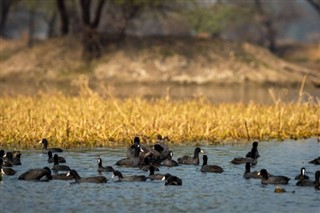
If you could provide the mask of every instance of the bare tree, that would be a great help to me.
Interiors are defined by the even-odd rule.
[[[273,52],[277,51],[276,50],[276,32],[273,25],[274,25],[272,18],[266,13],[264,9],[260,0],[255,0],[255,4],[258,15],[261,23],[265,29],[266,39],[268,43],[267,45],[269,50]]]
[[[11,9],[12,5],[16,4],[19,0],[0,0],[0,9],[1,13],[0,28],[0,34],[1,36],[5,36],[4,33],[4,31],[7,19]]]
[[[57,6],[60,17],[61,29],[61,34],[63,35],[67,35],[69,31],[69,21],[68,14],[66,9],[65,2],[64,0],[57,0]]]
[[[105,3],[105,0],[99,0],[96,8],[93,21],[91,21],[91,0],[80,0],[80,5],[82,13],[83,33],[83,45],[84,55],[86,59],[91,60],[91,59],[100,57],[101,53],[101,47],[99,37],[97,31],[103,7]]]

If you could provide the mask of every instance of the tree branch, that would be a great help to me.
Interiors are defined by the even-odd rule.
[[[311,6],[315,9],[319,16],[320,16],[320,2],[317,2],[313,0],[305,0],[310,3]]]

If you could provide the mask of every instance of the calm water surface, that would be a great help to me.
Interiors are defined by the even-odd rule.
[[[233,165],[228,162],[237,156],[243,156],[251,149],[251,144],[232,144],[205,146],[201,147],[209,157],[208,163],[222,166],[226,172],[221,174],[203,173],[199,172],[200,166],[183,165],[178,167],[169,169],[165,167],[160,167],[160,173],[169,173],[179,176],[183,181],[183,186],[164,186],[163,181],[131,182],[117,182],[111,179],[112,173],[103,173],[108,179],[107,184],[94,184],[90,183],[72,184],[68,181],[53,180],[49,182],[40,182],[20,181],[16,180],[20,174],[28,169],[48,166],[47,156],[39,151],[23,151],[22,158],[22,166],[13,167],[18,173],[14,176],[5,176],[4,180],[0,182],[0,213],[19,212],[162,212],[273,212],[320,212],[320,192],[311,187],[297,187],[294,177],[299,174],[302,165],[307,169],[307,175],[314,180],[314,174],[320,167],[306,163],[320,155],[320,145],[314,138],[302,141],[266,142],[260,142],[258,147],[261,157],[253,170],[259,170],[264,167],[271,173],[277,175],[285,175],[291,178],[288,185],[283,186],[288,193],[274,193],[275,185],[262,186],[259,180],[243,180],[244,165]],[[119,170],[125,175],[136,174],[149,174],[135,168],[124,168],[113,166],[117,160],[124,157],[126,148],[117,149],[68,150],[60,154],[66,158],[68,166],[77,170],[82,177],[98,175],[96,162],[97,156],[102,158],[104,166],[110,165]],[[174,152],[174,159],[186,154],[193,155],[194,146],[169,146]]]
[[[139,97],[148,99],[163,98],[169,95],[173,99],[191,99],[202,96],[204,97],[213,103],[235,103],[239,102],[246,103],[252,102],[264,104],[274,104],[274,98],[286,103],[291,102],[295,102],[298,100],[300,91],[300,86],[293,87],[287,86],[259,86],[243,84],[237,85],[220,86],[215,84],[201,85],[160,84],[134,84],[104,85],[114,97],[125,98],[134,98]],[[32,95],[36,94],[40,91],[50,93],[54,91],[60,91],[68,95],[78,95],[79,91],[78,87],[73,86],[66,82],[59,83],[47,82],[15,82],[5,81],[0,83],[0,98],[5,95]],[[303,92],[302,100],[308,101],[311,98],[315,99],[319,98],[320,89],[309,85],[304,88]],[[104,97],[107,92],[101,88],[100,82],[91,82],[89,85],[92,90],[100,94]]]

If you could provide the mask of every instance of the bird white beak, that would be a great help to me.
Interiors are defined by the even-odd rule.
[[[204,151],[202,150],[199,152],[204,153]]]
[[[70,170],[66,175],[66,176],[70,176]]]
[[[257,174],[259,177],[261,175],[259,171]]]
[[[141,152],[145,152],[144,151],[141,147],[140,150]]]
[[[165,180],[165,176],[160,180],[164,181]]]
[[[41,139],[38,143],[40,143],[38,144],[42,143],[42,141]]]
[[[113,179],[115,177],[114,173],[111,178]]]

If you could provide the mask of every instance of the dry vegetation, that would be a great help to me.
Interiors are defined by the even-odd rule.
[[[246,104],[212,104],[203,97],[199,97],[192,100],[172,100],[169,96],[159,99],[147,100],[140,98],[119,99],[114,97],[108,89],[98,94],[88,88],[88,81],[79,81],[80,96],[69,96],[59,92],[34,94],[29,96],[2,96],[0,103],[0,146],[19,148],[39,148],[37,141],[44,137],[48,138],[51,146],[60,146],[66,148],[89,147],[111,147],[128,145],[136,134],[142,136],[146,143],[151,143],[158,133],[169,137],[172,143],[178,144],[193,143],[218,143],[230,140],[235,141],[243,141],[279,139],[277,140],[320,137],[320,101],[311,97],[307,102],[300,101],[305,99],[303,89],[306,78],[295,103],[284,103],[274,97],[274,105]],[[32,85],[44,78],[51,81],[67,79],[71,81],[82,72],[90,79],[114,80],[118,79],[126,80],[154,82],[153,78],[161,81],[186,82],[190,79],[199,83],[207,80],[232,81],[236,79],[262,81],[300,81],[305,72],[293,73],[300,68],[282,61],[261,48],[256,48],[250,44],[238,45],[231,43],[222,44],[218,41],[194,41],[193,45],[185,45],[185,41],[160,43],[148,41],[135,46],[135,42],[119,47],[109,47],[107,53],[101,59],[88,65],[81,60],[81,47],[69,39],[63,40],[54,40],[40,44],[32,49],[26,48],[23,44],[13,45],[9,42],[3,42],[0,48],[1,86],[10,85],[17,87],[20,81],[29,78]],[[318,75],[309,74],[308,79],[316,79],[315,83],[319,81]],[[14,84],[9,79],[15,79]]]
[[[275,104],[271,105],[247,104],[213,104],[200,97],[193,100],[176,101],[170,100],[169,96],[165,98],[152,100],[146,100],[138,98],[121,99],[115,98],[106,91],[107,96],[103,97],[91,91],[85,81],[81,85],[81,94],[73,98],[60,93],[50,94],[39,94],[32,96],[8,97],[2,97],[0,104],[1,108],[0,119],[0,146],[20,148],[39,148],[37,141],[44,137],[50,139],[50,146],[60,146],[66,148],[91,147],[110,147],[127,145],[136,134],[153,139],[158,134],[169,136],[171,142],[176,144],[195,143],[211,144],[231,140],[235,141],[246,140],[294,139],[307,138],[320,135],[320,101],[310,98],[308,102],[283,103],[279,100],[275,100]]]
[[[98,79],[104,81],[120,82],[161,83],[166,82],[184,84],[192,83],[197,84],[223,84],[252,83],[260,85],[270,84],[289,85],[298,85],[304,75],[308,74],[308,84],[320,85],[320,75],[316,68],[309,69],[304,66],[298,66],[280,59],[265,49],[248,43],[238,43],[216,39],[173,38],[169,37],[159,38],[137,38],[128,37],[126,41],[120,45],[108,44],[102,46],[103,52],[101,58],[88,63],[82,60],[82,50],[80,40],[73,36],[63,38],[57,38],[37,43],[33,48],[27,48],[22,41],[13,41],[1,40],[0,51],[1,81],[8,86],[13,82],[30,80],[39,82],[43,80],[52,81],[66,80],[71,81],[77,74],[85,74],[92,79]],[[312,48],[300,49],[296,47],[295,51],[302,55],[310,55],[315,65],[319,68],[319,55],[315,53],[320,49]],[[313,50],[311,54],[306,54],[307,50]],[[17,42],[16,46],[11,43]]]

